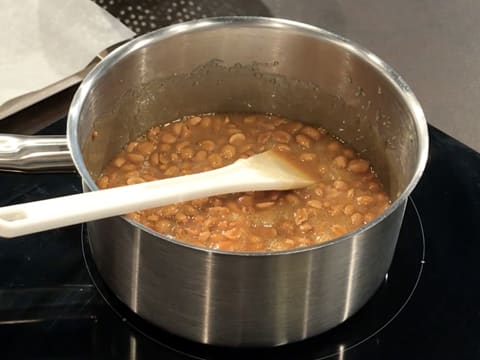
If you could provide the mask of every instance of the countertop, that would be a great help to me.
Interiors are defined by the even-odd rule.
[[[324,0],[320,1],[310,0],[293,1],[285,0],[262,0],[274,16],[300,21],[324,28],[344,36],[368,48],[396,69],[412,88],[424,108],[428,122],[480,152],[480,100],[480,0],[441,1],[435,0]]]
[[[149,0],[94,0],[137,32],[141,33],[173,23],[208,16],[237,15],[251,15],[272,16],[296,20],[321,27],[344,36],[368,48],[396,69],[412,88],[424,109],[428,122],[480,152],[480,121],[476,118],[480,112],[477,103],[480,96],[480,0],[441,1],[437,0],[225,0],[160,0],[153,2]],[[70,89],[41,103],[0,122],[0,131],[32,133],[60,118],[66,113],[74,89]],[[150,21],[140,21],[142,14],[144,20],[148,17]]]

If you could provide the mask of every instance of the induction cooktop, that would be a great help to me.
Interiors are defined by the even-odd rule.
[[[307,359],[480,359],[480,290],[478,278],[480,273],[480,155],[430,125],[430,155],[425,174],[408,201],[405,217],[392,265],[380,288],[363,308],[346,322],[323,334],[300,342],[273,348],[257,349],[236,349],[202,345],[172,335],[141,319],[118,300],[104,284],[92,261],[86,232],[81,225],[67,227],[12,239],[0,238],[0,358],[5,359],[137,359],[152,358],[175,359],[242,359],[246,358]],[[36,174],[0,173],[0,206],[80,192],[82,188],[78,174]],[[59,121],[42,132],[50,134],[60,134],[65,132],[65,121]]]

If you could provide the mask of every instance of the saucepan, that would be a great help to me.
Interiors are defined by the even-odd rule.
[[[348,40],[319,28],[287,20],[249,17],[207,19],[170,26],[139,37],[116,49],[87,75],[75,95],[69,110],[67,126],[67,139],[38,139],[15,138],[4,143],[14,150],[29,144],[42,152],[30,153],[24,148],[22,162],[15,159],[4,166],[11,170],[16,167],[37,169],[63,167],[72,160],[83,181],[85,192],[98,190],[95,180],[104,166],[127,142],[136,138],[154,125],[167,122],[188,114],[231,112],[253,112],[270,113],[324,127],[351,145],[374,165],[392,200],[392,204],[382,215],[355,231],[317,246],[267,253],[242,253],[200,248],[159,234],[124,216],[115,217],[87,223],[88,239],[95,264],[106,283],[121,301],[142,318],[170,332],[197,342],[229,346],[272,346],[300,340],[319,334],[345,321],[364,305],[382,283],[392,261],[407,199],[424,171],[428,150],[427,126],[421,107],[410,89],[395,71],[372,53]]]

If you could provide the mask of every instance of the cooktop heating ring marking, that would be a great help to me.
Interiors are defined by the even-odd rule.
[[[422,256],[421,256],[419,272],[416,279],[412,289],[409,294],[407,298],[403,304],[385,324],[364,339],[355,344],[345,348],[335,353],[317,358],[311,360],[322,360],[330,358],[334,356],[341,356],[341,354],[358,346],[364,343],[369,340],[375,336],[392,323],[395,318],[399,315],[409,302],[413,295],[420,281],[424,266],[426,262],[425,256],[426,254],[426,246],[425,235],[422,221],[417,207],[415,203],[410,196],[408,199],[412,205],[416,215],[420,229],[421,236],[422,242]]]

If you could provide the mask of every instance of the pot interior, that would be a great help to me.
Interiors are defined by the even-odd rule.
[[[407,87],[391,69],[370,53],[330,33],[305,25],[280,20],[279,19],[217,19],[178,25],[148,34],[121,47],[103,61],[83,82],[75,99],[69,115],[69,136],[76,164],[89,188],[96,188],[92,178],[96,178],[104,167],[127,142],[134,139],[156,124],[169,122],[182,116],[203,113],[238,112],[254,112],[269,113],[321,126],[351,145],[372,163],[393,200],[399,197],[422,170],[426,148],[426,127],[420,107]]]

